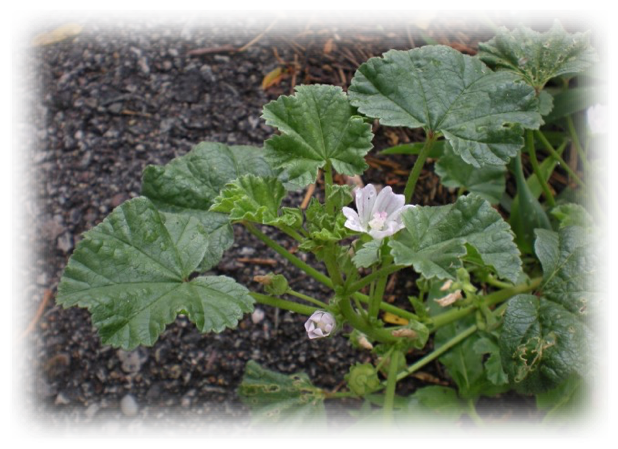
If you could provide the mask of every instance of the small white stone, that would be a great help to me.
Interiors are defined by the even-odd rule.
[[[123,414],[130,417],[136,416],[139,410],[139,406],[135,398],[130,394],[126,394],[120,402],[120,407]]]
[[[262,309],[256,308],[253,312],[251,316],[252,322],[255,324],[257,324],[264,320],[265,314],[265,313]]]

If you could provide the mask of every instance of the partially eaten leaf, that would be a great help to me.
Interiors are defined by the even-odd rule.
[[[253,422],[267,421],[271,423],[290,424],[324,424],[326,416],[324,405],[325,396],[322,390],[312,385],[306,374],[300,373],[289,375],[281,374],[264,368],[252,360],[247,362],[244,376],[238,391],[241,401],[251,408]]]
[[[557,20],[548,32],[540,33],[527,27],[520,27],[512,31],[505,28],[500,28],[496,36],[487,42],[479,44],[479,58],[486,63],[491,66],[518,74],[531,86],[540,92],[550,79],[560,76],[571,76],[587,69],[593,65],[597,60],[596,54],[589,44],[589,33],[567,33]]]

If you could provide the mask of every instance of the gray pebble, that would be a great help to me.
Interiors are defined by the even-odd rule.
[[[136,416],[139,410],[139,406],[134,396],[130,394],[126,394],[120,402],[120,407],[123,414],[130,417]]]

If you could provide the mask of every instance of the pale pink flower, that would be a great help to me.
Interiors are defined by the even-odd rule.
[[[336,322],[333,315],[328,312],[318,310],[313,313],[305,323],[305,328],[310,339],[314,339],[327,337],[334,330]]]
[[[392,235],[404,228],[401,218],[401,214],[406,210],[413,207],[412,205],[405,205],[405,199],[404,195],[394,194],[390,186],[383,188],[378,195],[375,188],[371,183],[363,188],[356,191],[356,211],[348,207],[344,207],[342,211],[346,218],[345,227],[355,231],[367,233],[374,239],[379,240]]]

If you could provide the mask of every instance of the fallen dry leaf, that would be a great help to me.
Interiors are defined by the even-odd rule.
[[[282,67],[277,67],[266,75],[263,79],[262,84],[262,89],[265,90],[272,86],[280,83],[283,78],[286,74],[286,72]]]
[[[323,50],[325,54],[328,54],[332,52],[334,45],[334,41],[331,37],[324,45]]]
[[[435,19],[438,14],[438,11],[434,9],[421,9],[418,13],[414,19],[410,21],[410,25],[414,25],[414,26],[423,30],[427,30],[433,19]]]
[[[83,26],[75,23],[68,23],[57,28],[49,32],[40,34],[33,39],[32,46],[42,46],[49,45],[60,42],[66,39],[79,35],[83,29]]]
[[[408,324],[409,321],[405,319],[388,312],[385,312],[382,317],[385,322],[391,324],[400,325],[404,325]]]

